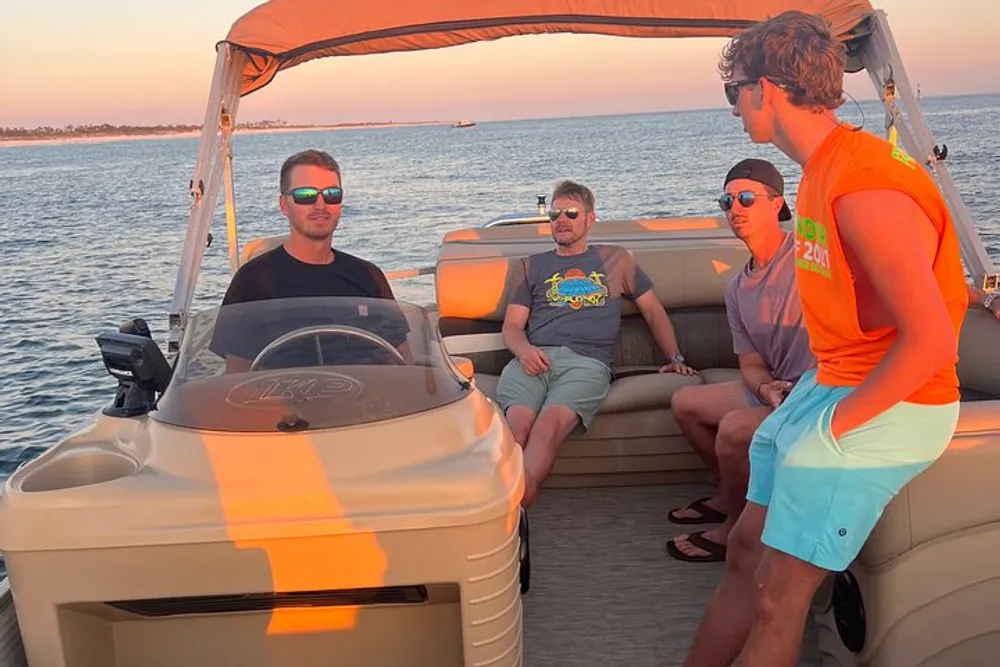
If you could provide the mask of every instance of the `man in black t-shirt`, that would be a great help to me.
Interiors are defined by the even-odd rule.
[[[283,309],[252,309],[230,308],[235,304],[262,300],[316,297],[350,297],[394,300],[393,292],[383,272],[373,263],[331,247],[333,234],[340,220],[343,192],[339,165],[329,154],[316,150],[308,150],[289,157],[281,167],[279,208],[289,221],[289,238],[281,245],[251,260],[239,268],[228,287],[209,349],[226,358],[229,371],[246,371],[259,351],[279,335],[308,324],[347,324],[379,334],[399,349],[406,359],[411,359],[406,343],[409,328],[401,309],[378,309],[395,316],[369,319],[363,305],[344,302],[354,308],[350,316],[321,305],[306,317],[315,321],[279,322]]]

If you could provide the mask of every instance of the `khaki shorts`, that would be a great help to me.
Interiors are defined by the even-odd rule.
[[[609,392],[612,375],[611,370],[607,365],[593,358],[581,355],[563,346],[541,348],[550,361],[550,369],[534,376],[527,375],[516,358],[511,360],[502,371],[497,388],[497,402],[505,413],[511,405],[524,405],[538,415],[545,407],[557,405],[569,407],[580,417],[582,428],[588,428],[601,404]]]

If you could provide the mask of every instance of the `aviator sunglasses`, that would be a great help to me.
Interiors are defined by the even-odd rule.
[[[720,207],[724,211],[730,211],[737,200],[743,208],[750,208],[754,203],[758,197],[770,199],[774,199],[775,195],[765,194],[758,194],[751,191],[741,191],[735,195],[728,193],[724,193],[717,201]]]
[[[564,213],[568,219],[575,220],[579,214],[579,210],[574,207],[573,208],[561,209],[549,209],[548,216],[550,221],[554,222]]]
[[[304,205],[311,205],[315,204],[321,194],[326,205],[333,205],[341,203],[343,198],[343,189],[340,187],[329,187],[321,190],[317,188],[308,186],[304,187],[295,188],[284,193],[291,196],[295,204]]]

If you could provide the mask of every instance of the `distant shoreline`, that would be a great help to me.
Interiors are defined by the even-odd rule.
[[[78,143],[103,143],[117,141],[129,141],[153,139],[169,139],[201,136],[201,126],[187,126],[182,128],[149,126],[150,127],[132,127],[102,131],[64,131],[42,132],[25,136],[7,136],[0,134],[0,147],[32,145],[52,145]],[[237,127],[233,134],[255,134],[330,131],[361,129],[379,129],[402,127],[453,125],[454,121],[403,121],[397,122],[387,121],[385,122],[343,123],[327,125],[270,125]]]
[[[7,146],[46,145],[74,143],[105,143],[115,141],[126,141],[196,137],[200,135],[201,126],[168,125],[164,126],[126,126],[117,128],[107,125],[114,129],[109,132],[95,132],[92,125],[90,130],[78,133],[74,130],[53,131],[27,136],[12,136],[3,132],[4,128],[0,128],[0,148]],[[235,134],[257,134],[287,132],[304,132],[427,126],[452,126],[456,121],[409,121],[357,122],[326,125],[269,125],[269,120],[237,127]],[[621,117],[700,112],[728,112],[731,107],[719,105],[708,107],[697,107],[605,113],[493,119],[494,123],[572,120],[590,118]],[[1000,91],[993,92],[942,94],[924,94],[921,101],[969,98],[996,97]],[[858,104],[878,104],[879,98],[860,95],[855,99]],[[35,128],[31,131],[45,128]]]

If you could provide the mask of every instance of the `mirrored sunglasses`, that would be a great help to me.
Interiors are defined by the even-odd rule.
[[[303,187],[295,188],[284,193],[291,196],[295,204],[304,205],[311,205],[315,204],[321,194],[326,205],[333,205],[341,203],[343,198],[343,189],[339,187],[331,187],[320,190],[316,187]]]

